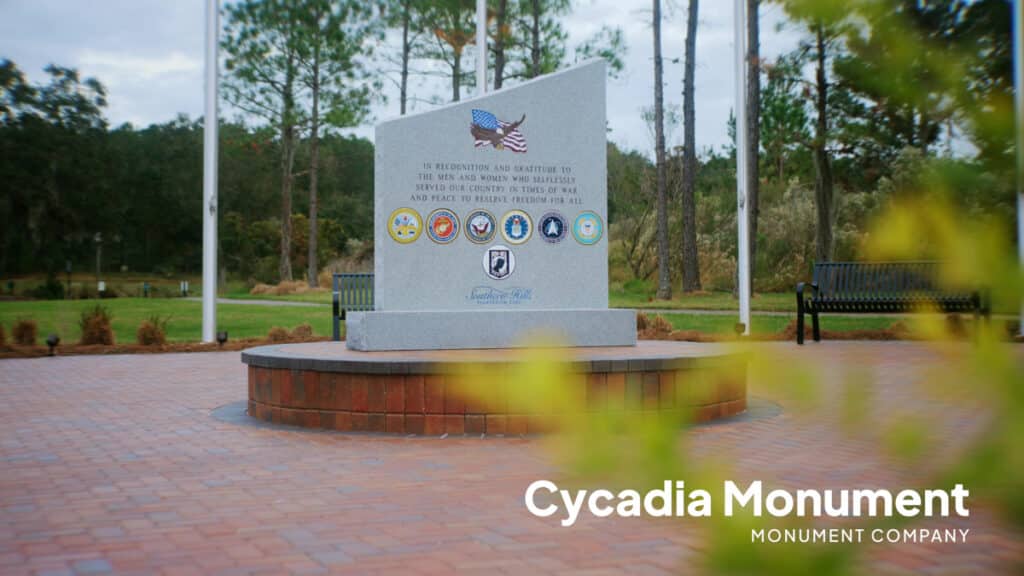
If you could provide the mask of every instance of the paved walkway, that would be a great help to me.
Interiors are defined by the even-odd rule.
[[[245,372],[238,353],[199,353],[175,355],[89,356],[0,361],[0,574],[164,573],[169,574],[330,573],[649,574],[694,572],[703,550],[702,519],[673,522],[583,516],[573,528],[561,528],[555,519],[533,519],[521,504],[525,487],[535,479],[559,476],[538,438],[407,438],[315,432],[240,424],[215,417],[246,396]],[[839,411],[829,409],[805,418],[783,403],[782,412],[697,428],[685,433],[697,455],[709,455],[733,463],[732,478],[741,483],[757,479],[779,487],[905,487],[915,479],[879,456],[872,439],[847,437],[839,431]],[[802,347],[772,343],[780,361],[853,363],[879,377],[873,393],[879,419],[910,413],[932,421],[940,459],[976,431],[984,416],[970,409],[921,399],[914,381],[942,361],[918,343],[829,343]],[[1016,574],[1024,560],[1024,542],[1000,524],[993,512],[976,503],[969,519],[926,521],[912,526],[970,528],[968,543],[879,545],[870,549],[867,573]],[[832,379],[824,383],[826,397],[836,392]],[[765,520],[764,527],[781,526],[781,521]]]

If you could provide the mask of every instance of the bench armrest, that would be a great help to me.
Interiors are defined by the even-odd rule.
[[[810,282],[812,283],[799,282],[796,287],[796,291],[798,296],[802,298],[806,290],[805,289],[808,285],[811,289],[812,296],[818,293],[819,287],[816,283]]]

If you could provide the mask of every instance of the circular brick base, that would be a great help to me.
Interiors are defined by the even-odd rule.
[[[248,365],[248,415],[262,420],[312,428],[409,434],[521,434],[548,431],[553,418],[508,408],[506,386],[516,385],[497,377],[466,394],[465,384],[455,382],[454,369],[463,363],[481,363],[501,375],[509,364],[520,362],[521,352],[502,350],[383,352],[350,351],[338,341],[256,347],[243,352],[242,361]],[[565,385],[576,387],[581,409],[590,412],[615,411],[675,413],[697,423],[742,413],[746,408],[746,359],[718,345],[641,340],[636,347],[588,348],[564,349],[571,373]]]

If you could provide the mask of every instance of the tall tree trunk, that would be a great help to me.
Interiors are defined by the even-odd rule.
[[[825,31],[819,23],[816,27],[817,66],[816,73],[816,101],[815,105],[817,114],[813,153],[815,172],[815,195],[817,216],[816,237],[816,259],[820,262],[831,261],[833,248],[832,223],[833,180],[831,164],[827,149],[827,108],[828,88],[826,72],[826,50]]]
[[[494,77],[494,90],[498,90],[502,88],[505,63],[505,29],[506,25],[508,0],[499,0],[496,13],[496,33],[494,45],[495,60]]]
[[[320,67],[320,45],[319,40],[314,48],[312,75],[312,84],[311,88],[312,96],[310,146],[310,155],[309,206],[309,231],[307,261],[307,277],[308,285],[313,288],[318,287],[318,278],[319,268],[317,255],[318,251],[318,172],[319,150],[319,129],[320,117],[319,113]]]
[[[749,294],[753,294],[753,279],[756,266],[756,254],[759,206],[760,96],[759,33],[759,8],[760,0],[747,0],[747,42],[748,46],[747,59],[747,102],[746,119],[748,131],[746,163],[747,191],[750,283]]]
[[[541,75],[541,48],[540,25],[542,10],[540,0],[532,0],[531,7],[532,18],[531,31],[531,78]]]
[[[669,257],[666,171],[663,99],[663,68],[661,44],[661,0],[653,0],[654,73],[655,77],[654,113],[656,148],[657,242],[659,279],[656,297],[660,299],[670,299],[672,294]]]
[[[929,121],[928,115],[923,105],[919,114],[919,122],[917,127],[918,133],[917,135],[918,145],[923,155],[927,156],[929,144],[929,135],[931,131],[931,124]]]
[[[699,0],[689,0],[687,27],[687,35],[685,43],[684,68],[684,159],[682,197],[683,238],[682,243],[683,255],[682,288],[684,292],[700,290],[701,286],[695,217],[695,178],[697,167],[695,143],[695,61],[697,20],[699,8]]]
[[[402,50],[400,80],[400,115],[406,115],[407,97],[407,90],[409,71],[409,65],[411,54],[411,47],[409,41],[409,32],[411,15],[410,0],[404,0],[402,4],[403,9],[402,22]]]
[[[281,233],[279,267],[280,281],[289,281],[293,279],[290,254],[291,246],[291,222],[292,200],[291,194],[292,178],[292,169],[294,161],[294,127],[286,123],[282,128],[281,137],[281,220]]]
[[[460,101],[460,87],[461,65],[461,49],[456,47],[453,51],[452,78],[452,101],[456,102]]]

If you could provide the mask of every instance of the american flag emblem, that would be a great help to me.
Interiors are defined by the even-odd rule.
[[[476,147],[491,146],[498,150],[506,149],[518,153],[525,153],[527,149],[526,139],[518,129],[525,119],[525,113],[519,121],[510,123],[500,120],[490,112],[474,109],[472,113],[472,122],[469,130],[474,138]]]

